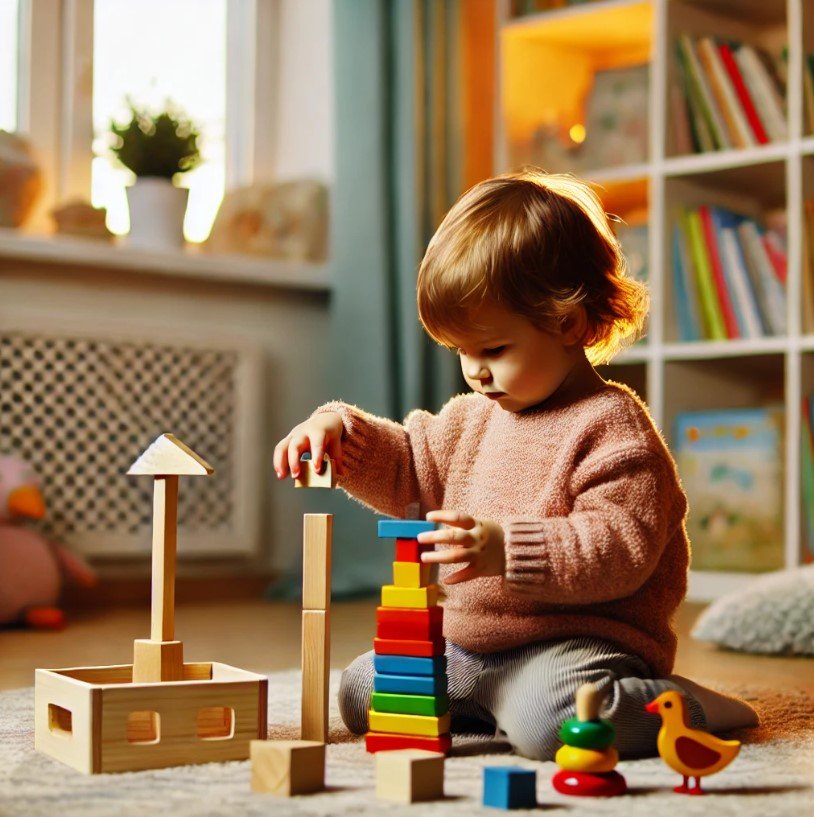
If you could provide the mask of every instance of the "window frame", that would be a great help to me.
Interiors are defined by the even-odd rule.
[[[29,225],[34,232],[52,233],[49,211],[75,196],[90,202],[93,129],[93,42],[94,0],[55,0],[45,3],[34,0],[20,0],[18,64],[18,131],[30,138],[42,167],[44,189]],[[278,102],[280,0],[227,0],[225,190],[274,178],[275,122]]]

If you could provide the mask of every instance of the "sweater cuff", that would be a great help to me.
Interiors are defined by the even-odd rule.
[[[375,432],[371,424],[367,419],[364,411],[355,406],[339,401],[332,401],[318,407],[311,415],[333,412],[340,415],[342,419],[344,430],[342,438],[342,463],[346,474],[350,475],[363,463],[365,452],[370,450],[369,446]],[[341,477],[336,480],[341,483]]]
[[[545,523],[539,519],[533,520],[515,519],[504,523],[505,583],[510,591],[525,594],[532,594],[539,591],[541,586],[550,579],[551,566],[548,551],[545,542]]]

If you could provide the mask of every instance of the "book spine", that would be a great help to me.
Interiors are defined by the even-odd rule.
[[[697,288],[697,278],[689,247],[689,242],[683,221],[679,218],[674,225],[674,261],[677,271],[682,275],[682,280],[677,288],[681,290],[684,298],[683,309],[685,316],[685,325],[682,331],[682,340],[692,341],[699,340],[707,335],[703,322]],[[682,303],[678,301],[677,308],[682,312]],[[681,315],[679,314],[680,329],[681,327]]]
[[[806,57],[803,78],[803,82],[805,106],[805,120],[808,133],[814,133],[814,55],[808,54]]]
[[[756,140],[757,144],[766,144],[770,141],[759,117],[753,101],[745,84],[739,68],[735,60],[730,47],[727,43],[721,42],[718,47],[721,59],[729,75],[741,106]]]
[[[761,236],[761,240],[765,250],[771,262],[777,279],[781,284],[785,285],[787,278],[787,256],[784,249],[776,236],[769,231]]]
[[[744,80],[757,109],[763,124],[772,141],[781,140],[787,138],[788,131],[782,102],[776,89],[762,62],[753,48],[747,44],[740,44],[735,51],[735,59],[741,70]]]
[[[701,307],[707,329],[709,340],[727,340],[727,334],[717,297],[710,261],[707,252],[700,215],[695,211],[690,211],[685,212],[685,223],[697,276],[697,285]]]
[[[756,224],[750,220],[746,220],[737,228],[747,265],[752,268],[752,278],[758,280],[762,296],[762,301],[766,309],[765,313],[773,334],[780,335],[786,332],[785,298],[781,284],[777,281],[773,270],[760,238],[760,233]]]
[[[803,398],[801,418],[801,463],[805,533],[802,551],[803,561],[807,563],[814,561],[814,434],[812,430],[812,400],[808,396]]]
[[[754,292],[741,255],[736,232],[733,227],[723,227],[720,232],[720,242],[725,266],[730,272],[733,295],[743,322],[743,337],[758,338],[764,336],[764,327]]]
[[[709,207],[703,206],[698,209],[703,230],[703,234],[712,271],[713,278],[722,314],[727,337],[734,340],[741,336],[737,317],[734,310],[727,282],[720,255],[714,222]]]

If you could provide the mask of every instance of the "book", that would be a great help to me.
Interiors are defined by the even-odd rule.
[[[803,255],[802,283],[803,313],[802,319],[803,323],[802,329],[805,334],[814,331],[814,201],[807,199],[804,203]]]
[[[735,48],[734,56],[759,115],[761,122],[772,141],[787,139],[788,131],[783,100],[771,76],[767,71],[764,63],[754,48],[748,44],[742,43]]]
[[[745,261],[756,291],[760,293],[759,299],[772,334],[781,335],[786,332],[786,315],[785,292],[783,285],[778,281],[772,265],[761,240],[761,233],[756,223],[750,219],[745,219],[737,228]]]
[[[781,407],[754,408],[683,412],[676,416],[674,450],[678,468],[689,502],[687,529],[692,547],[692,568],[698,570],[717,570],[755,572],[777,569],[784,565],[783,486],[783,411]]]
[[[808,53],[805,58],[805,62],[803,78],[804,102],[805,103],[804,114],[805,130],[809,133],[814,133],[814,55]]]
[[[717,295],[710,261],[707,252],[700,215],[697,211],[687,210],[683,216],[697,278],[697,287],[708,340],[727,340],[727,334]]]
[[[781,284],[785,284],[787,277],[787,255],[785,246],[782,240],[778,234],[768,229],[761,237],[764,248],[772,264],[773,269],[778,280]]]
[[[734,58],[730,44],[721,41],[718,46],[721,59],[729,75],[741,106],[756,140],[757,144],[767,144],[770,140],[759,117],[753,101],[745,84],[739,68]]]
[[[758,338],[768,334],[767,327],[762,316],[742,254],[736,231],[737,217],[732,214],[726,214],[732,216],[731,220],[723,214],[719,241],[724,264],[729,273],[729,277],[742,337],[751,338]]]
[[[740,330],[730,294],[731,290],[721,258],[711,208],[702,205],[698,210],[703,230],[703,236],[705,241],[714,283],[727,337],[732,340],[740,337]]]
[[[672,253],[674,294],[680,341],[694,341],[702,339],[705,334],[700,312],[696,281],[696,274],[689,249],[688,242],[682,223],[679,219],[674,223],[673,232]]]
[[[814,432],[812,428],[812,413],[814,406],[811,396],[807,396],[802,399],[801,426],[801,476],[803,519],[803,530],[801,554],[806,563],[814,561]]]

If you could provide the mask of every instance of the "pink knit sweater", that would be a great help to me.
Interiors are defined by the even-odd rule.
[[[677,643],[670,621],[686,590],[689,549],[684,523],[687,505],[673,461],[642,402],[624,385],[611,383],[569,404],[556,405],[556,397],[521,413],[508,412],[481,395],[473,393],[452,398],[437,415],[414,410],[401,425],[340,402],[327,403],[316,411],[338,411],[344,422],[343,458],[346,472],[338,483],[350,494],[381,513],[400,518],[417,505],[421,516],[433,508],[456,510],[498,522],[505,530],[506,576],[482,578],[447,586],[444,636],[470,651],[495,652],[532,642],[585,635],[603,638],[644,659],[658,676],[671,672]],[[441,576],[461,567],[442,565]]]

